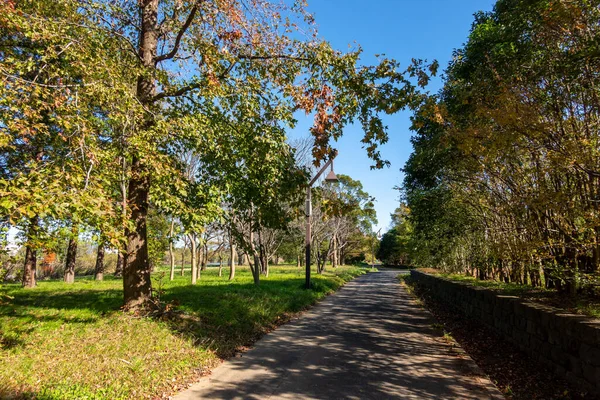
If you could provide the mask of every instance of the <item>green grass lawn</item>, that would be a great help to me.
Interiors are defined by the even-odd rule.
[[[101,283],[83,277],[70,286],[60,281],[41,281],[35,289],[24,289],[15,284],[0,285],[0,398],[11,397],[47,399],[103,399],[156,398],[176,391],[216,365],[220,360],[251,344],[262,335],[338,288],[353,277],[364,273],[363,269],[352,267],[340,267],[320,275],[313,273],[313,290],[303,290],[304,278],[303,271],[295,267],[272,267],[269,278],[261,277],[261,285],[255,288],[248,268],[238,267],[235,281],[229,283],[225,268],[223,277],[219,277],[216,268],[206,270],[195,287],[190,284],[189,273],[170,282],[159,272],[154,274],[154,286],[163,288],[162,301],[173,303],[180,312],[177,317],[164,321],[130,315],[119,311],[122,301],[122,280],[109,277]]]

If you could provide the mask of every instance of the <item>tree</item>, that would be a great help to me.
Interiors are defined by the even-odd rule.
[[[597,2],[584,2],[499,0],[491,13],[477,13],[468,42],[458,51],[449,67],[443,90],[423,103],[413,120],[415,151],[406,166],[405,197],[411,212],[410,220],[414,229],[413,241],[418,244],[414,261],[450,270],[467,272],[482,278],[493,278],[536,286],[541,284],[573,293],[596,280],[599,266],[597,188],[599,166],[596,147],[597,135],[591,127],[599,117],[595,92],[600,82],[591,71],[598,67],[597,51],[589,38],[597,36],[599,12]]]
[[[75,278],[75,266],[77,253],[78,237],[79,231],[78,227],[74,225],[71,230],[71,235],[69,236],[68,245],[65,261],[64,278],[65,283],[73,283]]]
[[[105,267],[104,261],[106,246],[105,242],[101,239],[98,243],[97,254],[95,266],[94,271],[94,279],[99,281],[103,280]]]
[[[363,142],[376,167],[385,166],[377,147],[388,138],[379,114],[414,106],[422,98],[409,78],[416,77],[422,86],[428,79],[424,64],[418,61],[401,73],[397,62],[384,58],[376,67],[359,66],[360,49],[346,54],[337,52],[315,34],[312,19],[301,1],[290,6],[277,2],[236,0],[232,1],[183,1],[145,0],[137,2],[62,1],[41,7],[39,1],[3,3],[2,24],[8,27],[11,56],[3,56],[6,85],[2,88],[2,125],[9,134],[0,141],[14,147],[25,125],[37,129],[34,141],[52,145],[40,160],[35,150],[22,159],[41,168],[30,168],[27,176],[3,175],[1,214],[31,218],[40,213],[64,221],[74,207],[95,228],[103,231],[118,248],[126,247],[123,271],[125,307],[131,309],[145,306],[151,295],[148,223],[150,204],[171,215],[175,209],[185,214],[200,210],[200,219],[207,219],[227,195],[236,175],[223,157],[207,158],[233,137],[233,143],[242,144],[251,137],[255,140],[254,154],[233,158],[251,163],[259,172],[275,161],[270,154],[284,155],[284,139],[265,133],[295,124],[293,113],[298,110],[315,115],[313,156],[316,165],[331,154],[330,138],[339,138],[345,125],[359,120],[365,131]],[[203,169],[226,172],[221,185],[187,177],[180,156],[183,149],[189,149],[202,159]],[[28,75],[28,57],[22,57],[22,48],[11,43],[14,31],[27,37],[43,38],[37,41],[36,76]],[[269,204],[249,203],[243,216],[251,221],[250,232],[266,224]],[[127,200],[124,215],[119,215],[117,186],[121,185]],[[40,192],[43,185],[45,194],[56,194],[51,205],[30,194]],[[44,121],[44,111],[53,115],[51,123]],[[39,91],[45,96],[39,104],[34,101]],[[210,199],[204,203],[193,200],[201,197]],[[126,246],[118,242],[124,233]],[[251,251],[254,241],[247,240]],[[64,195],[65,186],[72,191]]]
[[[376,257],[387,265],[392,265],[403,266],[409,264],[412,251],[412,235],[413,231],[409,219],[409,209],[404,205],[400,205],[392,215],[392,228],[382,236],[377,250]]]

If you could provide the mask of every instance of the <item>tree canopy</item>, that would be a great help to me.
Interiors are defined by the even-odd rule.
[[[307,174],[294,166],[293,152],[285,140],[285,129],[295,125],[294,112],[302,111],[315,117],[311,131],[313,164],[318,165],[333,154],[332,141],[340,136],[345,125],[358,121],[364,129],[362,142],[376,169],[387,164],[377,148],[389,138],[380,115],[419,105],[423,98],[417,87],[425,85],[438,66],[417,60],[402,70],[396,61],[382,57],[377,65],[367,66],[360,64],[361,48],[342,54],[317,35],[314,21],[303,1],[286,2],[233,0],[189,1],[150,0],[109,2],[61,0],[53,3],[30,0],[0,4],[0,75],[3,81],[0,104],[0,214],[23,231],[32,256],[51,226],[72,234],[80,224],[98,230],[122,253],[125,303],[130,309],[145,305],[151,294],[148,220],[151,207],[182,220],[193,231],[231,210],[250,221],[250,234],[259,223],[264,225],[287,188],[298,188]],[[35,286],[30,260],[24,285]]]
[[[464,47],[456,51],[447,71],[443,90],[424,103],[413,119],[413,143],[415,150],[405,167],[404,194],[410,209],[418,264],[444,268],[448,270],[477,272],[479,276],[565,289],[572,292],[585,288],[597,281],[600,262],[598,195],[599,180],[598,133],[599,105],[597,99],[599,81],[597,44],[599,12],[597,0],[586,2],[498,0],[492,12],[477,14],[468,40]]]

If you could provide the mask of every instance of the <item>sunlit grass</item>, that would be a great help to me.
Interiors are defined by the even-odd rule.
[[[163,289],[162,300],[174,304],[180,312],[177,318],[161,321],[124,314],[119,310],[122,300],[122,280],[109,277],[103,283],[81,278],[72,286],[59,281],[41,281],[37,288],[26,290],[17,285],[5,285],[0,288],[0,397],[16,396],[52,399],[75,398],[150,398],[173,392],[216,364],[219,360],[252,343],[263,334],[336,289],[363,271],[359,268],[341,267],[321,275],[313,274],[313,290],[303,290],[304,279],[303,270],[293,267],[272,267],[269,278],[262,277],[260,286],[255,288],[248,268],[238,268],[235,281],[229,282],[226,275],[219,277],[215,267],[205,271],[196,286],[191,286],[189,273],[170,282],[161,272],[154,273],[154,287]]]

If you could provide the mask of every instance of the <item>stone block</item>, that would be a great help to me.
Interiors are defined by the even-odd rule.
[[[558,346],[553,346],[551,350],[551,359],[557,364],[564,368],[569,366],[569,358],[567,354],[563,352],[561,348]]]
[[[585,343],[582,343],[580,347],[579,354],[580,359],[585,363],[589,364],[595,367],[600,367],[600,349],[596,348],[597,347],[592,347]]]
[[[530,339],[530,352],[533,354],[540,352],[542,347],[542,341],[536,337],[534,336],[533,335]]]
[[[583,342],[588,344],[593,347],[600,347],[600,320],[592,320],[588,318],[583,320],[579,319],[576,327],[577,331],[577,335],[579,339]]]
[[[529,334],[535,334],[537,329],[536,323],[532,320],[530,319],[527,320],[526,328],[526,332]]]
[[[568,368],[567,366],[568,371],[575,375],[575,376],[582,377],[582,364],[581,360],[577,357],[572,356],[568,354]]]
[[[594,385],[597,385],[600,380],[600,368],[587,364],[584,363],[582,366],[583,374],[584,379],[590,383]]]

